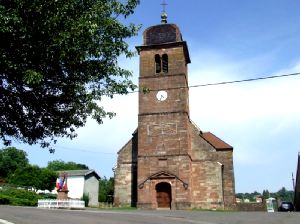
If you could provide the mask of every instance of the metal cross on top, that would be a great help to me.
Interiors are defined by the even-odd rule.
[[[163,12],[165,12],[166,8],[167,4],[168,5],[165,1],[166,0],[163,0],[162,4],[161,4],[163,7]]]
[[[165,11],[167,3],[166,4],[165,0],[163,0],[162,4],[161,4],[163,7],[163,12],[161,14],[161,22],[162,24],[166,24],[167,22],[167,13]]]

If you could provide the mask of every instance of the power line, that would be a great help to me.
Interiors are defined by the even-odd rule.
[[[99,151],[91,150],[87,149],[71,148],[73,149],[62,146],[58,146],[54,148],[58,149],[57,150],[61,149],[63,150],[74,151],[72,152],[77,151],[86,152],[90,153],[103,154],[111,155],[115,155],[117,154],[116,152],[114,153]]]
[[[252,78],[240,80],[230,81],[219,82],[215,83],[211,83],[196,85],[189,86],[190,88],[197,87],[201,87],[212,86],[221,85],[237,83],[248,82],[262,80],[268,79],[281,78],[285,77],[294,76],[300,75],[300,73],[291,73],[289,74],[277,75],[264,77]]]
[[[211,86],[224,85],[238,83],[248,82],[262,80],[280,78],[293,76],[297,76],[300,75],[300,73],[289,73],[291,74],[276,75],[263,77],[244,79],[240,80],[228,81],[212,83],[201,84],[188,86],[189,87],[181,87],[167,88],[166,90],[182,89],[187,88],[194,88]],[[75,148],[76,152],[77,151],[100,154],[115,155],[116,153],[105,152],[101,151],[97,151],[86,149],[81,149]],[[145,93],[153,91],[157,91],[159,90],[152,89],[148,89],[146,90],[141,90],[129,92],[130,93],[136,93],[141,91]],[[57,149],[67,150],[71,150],[74,151],[74,147],[73,149],[62,146],[58,146]]]
[[[239,80],[227,81],[212,83],[201,84],[186,86],[188,87],[175,87],[164,89],[167,90],[181,89],[188,88],[193,88],[204,87],[221,85],[225,85],[230,84],[247,82],[263,80],[271,79],[288,77],[292,76],[296,76],[300,75],[300,73],[291,73],[287,74],[277,75],[262,77],[252,78]],[[161,89],[151,89],[145,88],[136,91],[128,92],[129,93],[135,93],[142,92],[147,93],[153,91],[157,91]]]

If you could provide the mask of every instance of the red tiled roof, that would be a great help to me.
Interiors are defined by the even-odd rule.
[[[209,143],[215,148],[218,150],[233,149],[233,147],[228,144],[210,132],[202,132],[200,135]]]

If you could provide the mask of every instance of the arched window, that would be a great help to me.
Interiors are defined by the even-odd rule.
[[[167,73],[168,71],[168,55],[167,54],[163,54],[162,57],[162,69],[164,73]]]
[[[161,71],[161,59],[160,55],[156,54],[155,57],[155,69],[156,73],[160,73]]]

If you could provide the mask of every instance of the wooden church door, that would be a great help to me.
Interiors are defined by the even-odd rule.
[[[163,183],[158,183],[156,186],[156,196],[158,208],[171,208],[171,202],[172,198],[171,191],[171,185],[169,183],[161,182]]]

